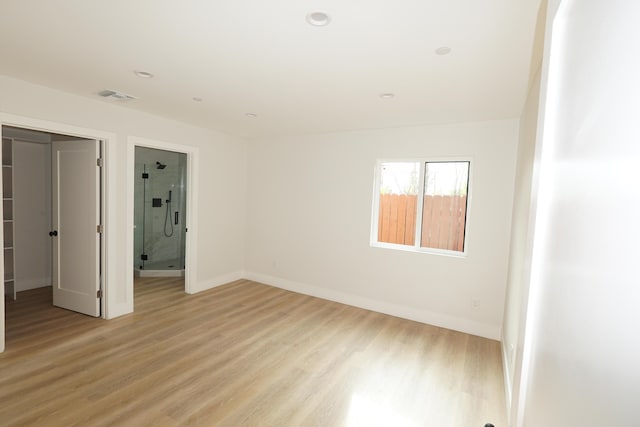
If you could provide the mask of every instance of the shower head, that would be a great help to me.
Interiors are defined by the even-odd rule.
[[[166,168],[166,164],[163,164],[158,161],[157,160],[156,164],[157,169],[164,169]]]

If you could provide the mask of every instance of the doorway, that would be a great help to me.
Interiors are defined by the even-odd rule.
[[[134,232],[134,272],[136,277],[183,277],[185,273],[186,225],[186,193],[187,171],[187,155],[183,153],[146,147],[135,147]]]
[[[194,253],[197,234],[196,218],[193,214],[197,202],[198,182],[194,178],[198,173],[198,148],[164,141],[128,136],[127,147],[127,212],[126,257],[128,265],[126,276],[128,297],[132,302],[131,311],[134,311],[135,283],[145,281],[183,283],[183,291],[188,294],[193,293],[192,284],[196,269]],[[142,177],[144,173],[149,174],[145,181]],[[146,202],[142,202],[146,190]],[[167,207],[167,200],[172,204]],[[147,216],[146,223],[142,220]]]
[[[16,300],[18,292],[44,287],[52,287],[52,305],[95,317],[102,317],[102,175],[102,141],[9,126],[2,126],[3,198],[3,251],[5,300]]]
[[[104,228],[100,238],[100,283],[101,287],[100,310],[100,317],[106,319],[113,318],[131,311],[132,301],[122,297],[122,293],[118,294],[119,282],[114,279],[122,268],[118,265],[117,252],[117,246],[109,243],[116,241],[117,230],[109,225],[115,224],[115,217],[116,213],[113,201],[117,199],[118,194],[115,186],[111,184],[115,175],[114,167],[116,163],[109,161],[114,157],[112,142],[117,140],[116,134],[101,130],[79,127],[73,125],[0,112],[0,130],[9,127],[18,128],[22,130],[69,136],[73,138],[94,140],[100,142],[100,150],[102,154],[103,165],[100,169],[100,212],[101,224]],[[4,280],[0,280],[0,292],[3,296],[0,306],[0,352],[5,351],[5,285]],[[10,272],[5,268],[4,257],[0,257],[0,279],[4,279]],[[0,241],[5,252],[4,227],[0,227]],[[53,231],[51,227],[46,227],[46,242],[50,242],[48,232]],[[3,201],[2,210],[9,204]],[[5,216],[1,211],[0,216]]]

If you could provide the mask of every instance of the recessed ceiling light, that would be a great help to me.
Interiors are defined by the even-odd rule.
[[[395,94],[391,93],[383,93],[379,95],[381,99],[391,99],[395,97]]]
[[[435,52],[438,55],[446,55],[450,53],[451,52],[451,48],[446,46],[443,46],[436,49]]]
[[[306,20],[310,25],[315,26],[325,26],[329,24],[331,20],[330,16],[327,13],[319,11],[309,13],[306,17]]]
[[[144,71],[138,70],[137,70],[133,73],[137,76],[141,78],[150,79],[148,78],[153,78],[154,76],[152,73]]]
[[[192,100],[196,102],[202,102],[203,100],[203,98],[199,97],[193,97]]]
[[[253,113],[245,113],[245,116],[249,118],[257,118],[257,114]]]

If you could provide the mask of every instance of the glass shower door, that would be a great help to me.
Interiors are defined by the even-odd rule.
[[[150,151],[155,161],[149,160],[147,155],[145,162],[136,163],[136,200],[136,267],[141,270],[184,270],[185,242],[185,227],[184,223],[186,202],[185,193],[186,163],[186,155],[161,150],[143,149]],[[136,160],[139,156],[137,147],[136,152]]]

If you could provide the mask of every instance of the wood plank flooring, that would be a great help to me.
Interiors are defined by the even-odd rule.
[[[394,426],[481,427],[488,422],[505,427],[504,396],[500,351],[497,342],[310,297],[243,280],[194,295],[185,295],[181,278],[137,278],[135,288],[135,313],[108,322],[52,307],[50,288],[23,292],[6,306],[7,349],[0,357],[0,425],[69,426],[179,426]]]

